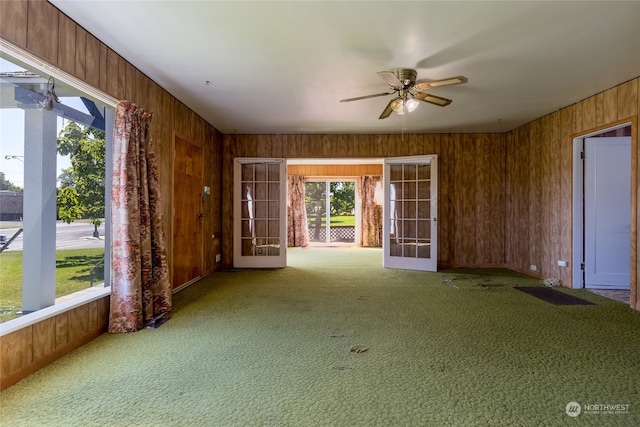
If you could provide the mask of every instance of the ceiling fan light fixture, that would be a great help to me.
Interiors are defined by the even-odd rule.
[[[412,98],[409,98],[405,103],[406,108],[408,112],[412,112],[413,111],[418,107],[419,103],[418,101]]]
[[[392,110],[400,115],[404,113],[404,103],[402,98],[398,98],[391,102],[390,106]]]

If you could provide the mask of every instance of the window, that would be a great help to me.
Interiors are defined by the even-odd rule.
[[[105,125],[113,122],[114,104],[77,88],[65,79],[34,67],[27,58],[19,59],[3,51],[0,60],[0,142],[0,314],[0,322],[11,320],[74,297],[80,291],[107,284],[109,259],[108,228],[108,185],[112,126]]]

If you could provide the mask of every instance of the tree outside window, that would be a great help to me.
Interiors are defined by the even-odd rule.
[[[102,131],[70,121],[61,132],[57,140],[57,145],[59,154],[70,157],[71,166],[63,170],[58,178],[59,184],[57,197],[58,215],[63,222],[70,223],[78,219],[87,219],[94,227],[94,238],[99,236],[97,229],[104,219],[105,207],[105,135]]]

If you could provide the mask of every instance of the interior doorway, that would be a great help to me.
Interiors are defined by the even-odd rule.
[[[356,218],[358,214],[355,209],[356,201],[355,180],[311,180],[305,182],[305,206],[306,210],[310,245],[336,246],[341,245],[354,245],[356,241]]]
[[[574,213],[574,255],[573,288],[620,290],[630,290],[630,240],[631,164],[631,125],[627,124],[574,139]]]

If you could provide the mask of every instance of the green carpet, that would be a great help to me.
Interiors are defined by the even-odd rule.
[[[537,286],[538,280],[505,270],[458,269],[433,273],[382,269],[380,249],[291,249],[288,268],[273,270],[246,270],[219,272],[177,294],[171,319],[158,328],[125,335],[104,335],[0,394],[0,426],[485,426],[640,425],[640,314],[623,304],[584,291],[560,290],[596,304],[559,307],[514,289],[518,286]],[[582,413],[574,418],[564,412],[568,402],[579,402]]]

